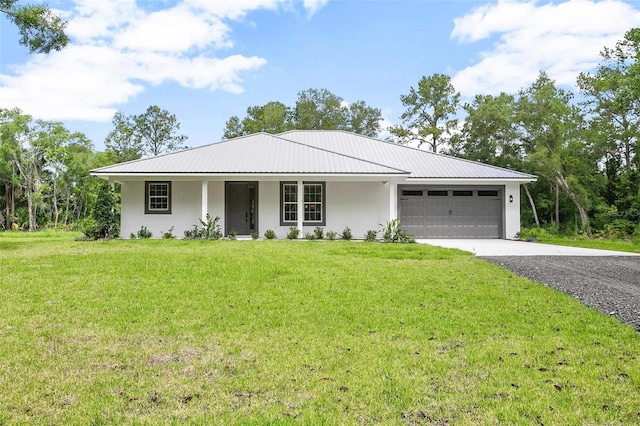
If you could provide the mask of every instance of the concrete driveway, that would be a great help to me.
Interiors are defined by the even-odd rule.
[[[483,257],[488,256],[601,256],[640,256],[640,254],[613,251],[582,248],[544,244],[536,242],[519,241],[515,240],[487,239],[420,239],[415,242],[448,248],[453,248],[470,252],[477,256]]]

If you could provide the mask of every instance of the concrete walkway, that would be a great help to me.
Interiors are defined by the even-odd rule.
[[[614,251],[582,248],[552,245],[533,242],[511,240],[489,239],[480,240],[476,239],[420,239],[415,242],[448,248],[454,248],[470,252],[479,257],[492,256],[640,256],[640,254]]]

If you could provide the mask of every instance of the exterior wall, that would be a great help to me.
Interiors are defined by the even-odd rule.
[[[326,181],[326,223],[323,230],[341,233],[347,226],[351,229],[354,239],[362,239],[367,230],[379,230],[384,223],[389,219],[389,186],[379,181],[371,182],[342,182]],[[258,227],[261,238],[267,229],[272,229],[279,239],[284,239],[289,231],[289,226],[280,226],[280,181],[275,181],[259,182],[259,210]],[[313,232],[315,225],[311,226],[304,226],[300,236]]]
[[[136,234],[141,227],[145,226],[152,232],[154,237],[160,237],[162,232],[174,227],[174,234],[181,239],[186,231],[198,223],[202,214],[201,205],[201,181],[172,181],[172,214],[144,214],[145,190],[143,181],[122,182],[122,204],[121,235],[127,239],[131,233]],[[378,230],[381,223],[388,221],[389,209],[389,186],[380,182],[337,182],[327,181],[326,186],[326,221],[325,232],[330,230],[340,233],[349,225],[355,239],[362,239],[367,230]],[[278,238],[285,239],[290,226],[280,226],[280,181],[264,181],[258,183],[258,229],[261,237],[268,228],[274,230]],[[224,181],[209,181],[207,194],[209,215],[222,217],[219,223],[224,230],[225,190]],[[312,231],[316,226],[305,226],[301,235]]]
[[[520,221],[520,182],[510,182],[505,185],[505,192],[504,201],[505,205],[504,216],[505,239],[514,239],[520,231],[521,222]],[[512,196],[513,201],[509,201]]]
[[[180,238],[184,236],[184,230],[192,228],[193,224],[199,224],[198,219],[201,214],[201,182],[172,181],[172,214],[145,214],[144,210],[145,196],[145,183],[141,181],[128,181],[121,184],[121,236],[128,239],[131,233],[136,234],[142,226],[146,226],[148,230],[152,232],[154,238],[161,236],[161,232],[166,232],[174,225],[173,234]]]
[[[217,216],[221,218],[218,224],[220,225],[222,232],[224,232],[225,226],[225,220],[224,216],[225,210],[225,183],[222,181],[208,181],[208,194],[207,198],[208,212],[213,219]],[[192,196],[198,198],[197,203],[201,206],[200,192]],[[198,213],[198,219],[202,214],[203,213]],[[194,224],[199,223],[197,218]],[[176,236],[182,237],[183,233]],[[200,181],[198,184],[201,185]]]
[[[323,230],[341,233],[348,225],[355,239],[362,239],[367,230],[378,230],[389,219],[390,211],[389,184],[378,181],[352,182],[326,181],[326,224]],[[127,239],[131,233],[136,234],[141,226],[145,226],[152,232],[154,237],[160,237],[162,232],[174,227],[173,233],[179,238],[183,237],[185,231],[198,224],[202,213],[201,203],[202,181],[172,181],[172,213],[167,215],[163,214],[144,214],[145,183],[141,181],[128,181],[121,184],[122,204],[121,235]],[[258,183],[258,230],[261,238],[267,229],[273,229],[279,239],[285,239],[290,226],[280,226],[280,181],[263,181]],[[504,238],[513,239],[520,231],[520,183],[510,182],[504,186]],[[208,181],[207,208],[211,216],[221,216],[220,226],[224,229],[225,195],[225,181]],[[305,226],[302,231],[302,237],[306,233],[313,232],[314,226]],[[512,195],[513,201],[509,201]]]
[[[351,230],[354,239],[363,239],[368,230],[380,230],[382,224],[389,220],[390,203],[389,194],[389,185],[377,180],[370,182],[327,182],[327,219],[325,231],[331,230],[340,233],[348,226]]]

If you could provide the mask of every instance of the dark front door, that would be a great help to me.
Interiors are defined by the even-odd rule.
[[[231,234],[233,230],[239,235],[247,235],[257,231],[257,192],[258,182],[226,182],[225,189],[225,235]]]

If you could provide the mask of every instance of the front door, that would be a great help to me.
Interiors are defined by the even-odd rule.
[[[225,187],[225,235],[230,235],[234,229],[237,235],[247,235],[257,231],[257,194],[258,182],[226,182]]]

